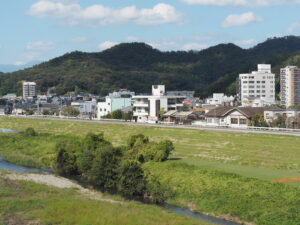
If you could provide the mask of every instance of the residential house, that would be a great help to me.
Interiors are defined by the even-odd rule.
[[[212,110],[205,114],[206,119],[205,123],[200,124],[202,125],[213,126],[218,126],[239,127],[245,127],[249,126],[250,123],[252,118],[255,114],[259,114],[264,115],[264,111],[269,108],[263,107],[219,107],[217,108]]]

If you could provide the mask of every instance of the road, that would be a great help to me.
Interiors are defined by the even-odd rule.
[[[203,130],[207,131],[224,132],[241,133],[260,134],[281,135],[297,136],[300,137],[300,132],[292,131],[283,131],[257,130],[243,129],[233,128],[211,127],[206,127],[191,125],[174,125],[156,124],[140,123],[128,122],[116,121],[92,120],[72,119],[52,117],[48,117],[22,116],[11,116],[9,117],[22,118],[32,119],[49,120],[65,121],[80,122],[92,123],[105,124],[116,124],[132,126],[153,127],[171,128],[178,129],[182,129]]]

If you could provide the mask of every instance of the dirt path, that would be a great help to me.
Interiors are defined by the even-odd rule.
[[[87,198],[94,200],[121,204],[126,204],[125,202],[113,200],[112,199],[104,198],[101,192],[99,192],[85,188],[84,188],[78,184],[68,179],[61,177],[55,176],[55,175],[33,174],[19,174],[15,173],[3,174],[0,173],[1,176],[7,179],[14,180],[22,180],[35,182],[37,183],[55,187],[60,188],[76,188],[81,195]]]

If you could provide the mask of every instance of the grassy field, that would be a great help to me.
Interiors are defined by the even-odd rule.
[[[178,158],[181,162],[185,162],[194,165],[218,169],[224,171],[237,173],[244,176],[254,177],[259,179],[272,180],[288,177],[300,176],[300,137],[275,135],[255,134],[247,134],[215,132],[166,128],[146,127],[140,127],[124,125],[115,125],[79,122],[23,119],[0,117],[0,128],[7,128],[21,130],[31,127],[40,132],[61,135],[69,134],[82,136],[90,132],[104,132],[106,138],[115,145],[120,145],[124,144],[129,136],[135,134],[142,133],[156,141],[164,139],[169,139],[174,142],[176,149],[173,155],[174,158]],[[53,145],[52,141],[47,141],[50,143],[41,143],[39,139],[32,147],[37,149],[43,155],[51,155]],[[21,157],[26,157],[27,152],[21,150],[22,144],[19,150]],[[2,155],[4,149],[0,144],[0,150]]]
[[[147,169],[160,178],[162,183],[169,185],[174,197],[168,202],[174,204],[217,215],[228,215],[261,225],[300,225],[300,138],[292,136],[228,133],[166,128],[129,126],[125,125],[115,125],[79,122],[20,119],[0,117],[0,128],[7,128],[21,130],[32,127],[43,134],[39,136],[26,138],[22,135],[0,134],[0,155],[12,162],[45,168],[51,165],[51,160],[55,143],[64,138],[80,138],[89,132],[104,132],[106,138],[115,145],[121,145],[126,143],[127,137],[134,134],[142,133],[152,140],[159,141],[163,139],[168,139],[174,142],[176,149],[170,161],[165,163],[151,164],[146,165]],[[270,181],[282,179],[288,184],[275,184]]]
[[[52,225],[86,225],[90,224],[97,225],[115,225],[119,224],[126,225],[139,225],[143,224],[156,225],[207,225],[211,224],[202,221],[175,214],[164,210],[159,207],[141,204],[136,202],[129,202],[123,205],[114,203],[103,202],[87,199],[77,194],[76,189],[61,189],[42,185],[26,181],[12,181],[0,177],[0,225],[9,224],[24,225],[28,224],[35,225],[43,224]]]
[[[300,190],[299,188],[277,183],[272,183],[251,178],[247,178],[237,175],[207,169],[203,169],[185,164],[175,163],[170,161],[165,163],[149,163],[144,166],[159,179],[161,183],[169,186],[169,189],[173,191],[173,196],[169,203],[191,208],[196,211],[210,213],[214,215],[223,215],[226,219],[226,215],[230,215],[245,221],[250,221],[256,224],[281,225],[300,225]]]

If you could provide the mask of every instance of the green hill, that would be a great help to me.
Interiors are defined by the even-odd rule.
[[[105,51],[96,53],[72,52],[30,68],[12,73],[0,74],[0,96],[10,92],[16,92],[20,94],[21,90],[21,81],[25,80],[37,82],[40,92],[45,92],[50,87],[55,87],[55,92],[59,94],[64,94],[68,92],[78,90],[104,95],[111,91],[121,88],[128,88],[131,90],[144,93],[149,92],[152,84],[165,84],[168,90],[196,90],[197,94],[202,96],[206,96],[215,92],[225,92],[229,94],[235,93],[235,80],[239,73],[247,72],[256,69],[256,65],[260,63],[271,63],[274,68],[274,72],[278,74],[280,67],[292,63],[300,66],[300,37],[291,36],[287,37],[270,39],[250,49],[243,49],[233,44],[221,44],[198,52],[192,51],[187,52],[181,51],[163,52],[143,43],[126,43],[115,46]]]

